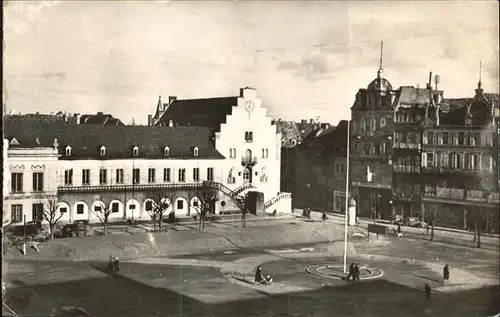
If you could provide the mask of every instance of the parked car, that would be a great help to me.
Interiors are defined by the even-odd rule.
[[[413,227],[426,228],[427,226],[427,224],[425,222],[421,221],[416,217],[407,217],[404,222],[405,227],[406,226]]]

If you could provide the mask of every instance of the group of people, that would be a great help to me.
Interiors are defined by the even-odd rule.
[[[118,272],[120,271],[119,262],[119,258],[111,254],[110,257],[108,266],[110,270],[114,272]]]
[[[349,267],[349,273],[347,277],[348,282],[352,276],[353,281],[355,281],[359,283],[360,270],[359,265],[358,263],[351,263]]]

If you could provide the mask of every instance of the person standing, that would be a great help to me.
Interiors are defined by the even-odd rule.
[[[427,282],[425,285],[425,289],[426,299],[429,300],[430,298],[431,292],[431,288]]]
[[[360,277],[360,270],[359,265],[357,262],[356,264],[353,271],[354,271],[354,275],[353,273],[354,280],[358,283],[359,283]]]
[[[446,264],[443,269],[443,283],[449,280],[450,276],[448,264]]]
[[[351,263],[349,267],[349,273],[347,277],[348,282],[352,276],[353,280],[354,280],[354,265],[355,267],[354,263]]]
[[[324,222],[327,218],[326,212],[323,212],[322,217],[322,221]]]

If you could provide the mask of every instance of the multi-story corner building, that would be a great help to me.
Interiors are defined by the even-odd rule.
[[[432,74],[426,89],[422,89],[411,86],[402,86],[395,92],[394,113],[395,111],[394,126],[394,131],[392,155],[393,166],[393,202],[391,206],[391,215],[399,214],[404,217],[409,216],[424,216],[421,211],[422,207],[421,169],[421,158],[423,125],[426,120],[430,120],[434,122],[436,115],[433,105],[439,105],[441,112],[448,111],[447,105],[442,103],[443,96],[443,92],[437,89],[432,89],[430,81],[432,77]],[[436,76],[436,87],[440,77]]]
[[[279,192],[281,139],[254,90],[246,88],[241,90],[241,95],[234,98],[231,108],[227,108],[227,99],[221,103],[226,112],[222,117],[220,110],[216,117],[219,121],[219,126],[210,117],[203,106],[209,100],[213,110],[217,112],[219,103],[214,99],[190,100],[185,119],[180,114],[181,108],[172,103],[163,111],[155,127],[133,126],[111,126],[53,123],[25,120],[6,121],[6,136],[10,143],[7,170],[11,173],[10,190],[7,197],[11,202],[20,197],[32,200],[23,203],[21,215],[27,215],[27,220],[38,219],[34,199],[38,199],[41,193],[48,197],[57,194],[59,211],[63,214],[63,221],[73,221],[83,219],[97,221],[96,212],[105,204],[114,210],[110,218],[125,219],[147,219],[156,195],[172,201],[171,210],[182,216],[197,212],[200,192],[207,186],[219,192],[219,199],[213,207],[215,213],[238,211],[241,194],[249,190],[261,192],[264,197],[262,211],[291,212],[291,194]],[[23,185],[29,176],[33,175],[33,191],[27,191]],[[10,203],[8,207],[18,223],[18,204]],[[198,126],[205,121],[198,119],[191,125],[190,118],[197,118],[206,114],[208,127]],[[36,163],[43,157],[51,158],[51,163]],[[168,122],[170,126],[164,126],[163,122]]]
[[[351,142],[350,163],[350,180],[352,194],[358,203],[358,213],[362,216],[376,216],[386,218],[390,216],[392,196],[392,171],[391,158],[393,139],[393,120],[394,110],[393,106],[395,94],[389,81],[383,77],[382,58],[376,78],[368,85],[367,89],[360,89],[351,108],[351,117],[350,138]]]
[[[495,104],[483,93],[480,80],[474,99],[462,107],[451,107],[452,111],[442,114],[437,103],[432,105],[436,113],[435,120],[426,120],[424,125],[422,157],[421,161],[422,169],[422,186],[424,186],[424,209],[430,218],[444,224],[466,228],[474,222],[483,230],[491,230],[498,227],[499,208],[498,183],[498,139],[496,134],[497,122]]]

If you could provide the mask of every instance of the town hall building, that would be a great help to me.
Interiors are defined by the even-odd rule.
[[[291,194],[280,192],[281,137],[257,94],[254,88],[243,88],[237,97],[181,100],[170,96],[168,103],[163,103],[160,99],[154,116],[149,116],[149,126],[129,126],[90,124],[69,124],[62,122],[42,122],[34,120],[10,120],[6,116],[4,144],[9,147],[4,154],[4,173],[10,176],[4,180],[4,212],[9,214],[11,223],[21,223],[25,215],[27,221],[40,220],[43,206],[49,199],[56,199],[63,221],[71,222],[78,220],[99,221],[96,213],[106,206],[112,209],[111,219],[147,219],[158,197],[172,201],[168,211],[175,211],[176,216],[195,216],[199,211],[199,199],[202,191],[207,187],[218,192],[218,199],[212,209],[215,214],[239,212],[244,208],[253,213],[291,213]],[[251,191],[255,198],[252,205],[242,207],[242,198]]]

